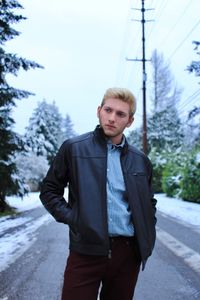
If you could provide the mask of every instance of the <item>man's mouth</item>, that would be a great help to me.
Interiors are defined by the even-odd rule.
[[[115,126],[108,124],[104,125],[109,129],[115,129]]]

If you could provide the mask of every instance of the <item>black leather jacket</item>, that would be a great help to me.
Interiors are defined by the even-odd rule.
[[[41,190],[40,198],[44,206],[53,216],[58,221],[69,225],[70,231],[70,249],[84,254],[99,255],[107,255],[109,250],[109,243],[107,217],[106,190],[107,150],[107,142],[103,134],[102,129],[98,127],[93,131],[65,141],[58,152],[43,182]],[[127,198],[132,214],[132,218],[136,236],[138,241],[140,253],[143,264],[143,269],[147,258],[151,255],[155,242],[155,225],[156,221],[155,214],[155,210],[156,201],[153,197],[151,186],[152,168],[149,159],[141,152],[134,147],[129,145],[126,141],[121,154],[121,164],[126,188]],[[63,195],[65,186],[68,186],[68,202],[64,199]]]

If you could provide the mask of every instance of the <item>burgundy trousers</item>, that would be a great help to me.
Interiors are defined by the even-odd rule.
[[[110,238],[111,248],[111,257],[105,256],[84,255],[71,251],[68,258],[64,276],[64,281],[62,293],[62,300],[96,300],[99,294],[100,300],[132,300],[137,280],[141,262],[137,242],[135,238],[118,237],[114,238]]]

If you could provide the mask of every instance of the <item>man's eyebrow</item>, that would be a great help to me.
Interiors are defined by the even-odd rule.
[[[116,110],[117,115],[118,114],[127,115],[128,113],[120,110]],[[105,104],[104,107],[105,109],[109,109],[114,110],[116,109],[110,106]]]
[[[126,114],[128,113],[121,110],[117,110],[116,112],[119,113]]]

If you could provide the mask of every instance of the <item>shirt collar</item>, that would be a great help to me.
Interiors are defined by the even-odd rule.
[[[123,134],[122,140],[120,144],[113,144],[109,138],[107,142],[108,147],[114,147],[120,149],[122,149],[124,147],[125,143],[125,137]]]

